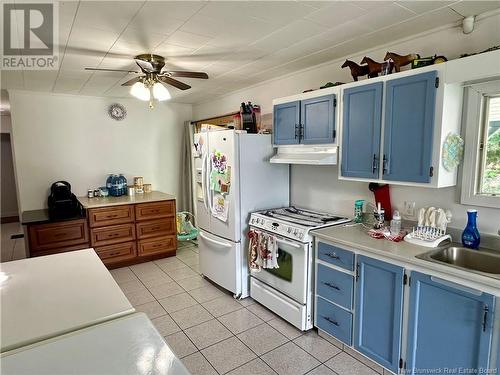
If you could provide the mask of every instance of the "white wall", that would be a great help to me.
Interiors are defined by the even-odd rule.
[[[147,103],[134,99],[121,99],[117,101],[127,108],[127,118],[119,122],[110,118],[107,113],[108,106],[116,100],[105,98],[38,93],[21,91],[10,91],[13,143],[19,192],[20,211],[45,208],[50,186],[56,180],[66,180],[71,183],[73,192],[77,195],[85,195],[88,189],[103,186],[108,173],[124,173],[129,183],[133,183],[133,176],[144,176],[145,183],[152,183],[154,189],[178,195],[181,170],[180,166],[181,144],[184,121],[192,119],[192,105],[169,103],[160,103],[151,111]]]
[[[0,135],[0,171],[1,169],[0,178],[0,216],[5,217],[18,216],[18,211],[16,190],[11,143],[11,137],[9,132],[4,132],[2,131]],[[9,116],[2,116],[2,121]]]
[[[463,53],[480,51],[500,43],[500,14],[478,20],[474,33],[465,36],[459,28],[451,26],[419,35],[412,39],[408,39],[387,45],[376,47],[369,51],[363,51],[354,56],[349,56],[293,74],[259,84],[227,95],[212,101],[198,104],[193,107],[193,115],[194,119],[205,118],[218,114],[231,112],[238,108],[240,103],[248,100],[261,105],[263,114],[272,112],[272,99],[298,93],[310,88],[316,88],[329,81],[333,82],[338,81],[348,82],[352,80],[349,71],[340,67],[346,57],[359,62],[363,56],[368,55],[378,61],[382,60],[387,49],[401,54],[419,53],[423,56],[438,54],[454,59]],[[337,177],[338,171],[336,166],[317,167],[313,166],[292,166],[291,181],[291,199],[294,204],[317,209],[322,209],[347,215],[352,215],[354,199],[373,199],[367,183],[339,181]],[[452,226],[459,228],[464,227],[466,222],[465,210],[470,207],[458,204],[457,188],[434,189],[391,186],[391,191],[393,206],[401,208],[405,200],[416,201],[418,207],[433,205],[451,209],[454,215]],[[496,233],[500,226],[500,209],[479,208],[479,230],[484,233]]]

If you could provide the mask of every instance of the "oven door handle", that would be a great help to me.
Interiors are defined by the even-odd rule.
[[[287,242],[283,240],[278,239],[275,241],[279,244],[280,243],[290,246],[297,248],[299,248],[303,246],[304,245],[294,244],[296,243]]]

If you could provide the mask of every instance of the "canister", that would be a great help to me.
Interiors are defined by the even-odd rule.
[[[151,193],[152,191],[152,185],[150,184],[145,184],[144,183],[143,188],[144,193]]]
[[[131,185],[129,185],[127,190],[127,194],[130,196],[136,195],[135,194],[135,187]]]

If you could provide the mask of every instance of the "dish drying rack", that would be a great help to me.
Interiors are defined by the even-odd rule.
[[[419,218],[417,227],[413,227],[412,231],[404,237],[404,241],[417,245],[427,247],[438,247],[445,241],[452,241],[451,235],[446,234],[447,224],[451,222],[451,212],[440,209],[437,209],[433,207],[422,208],[419,213]]]

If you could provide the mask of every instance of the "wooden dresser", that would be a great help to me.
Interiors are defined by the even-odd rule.
[[[171,195],[159,192],[154,192],[133,196],[94,198],[78,197],[83,208],[80,216],[61,221],[54,221],[49,219],[47,210],[28,211],[23,213],[23,222],[26,226],[27,244],[27,252],[29,257],[46,255],[88,248],[93,247],[107,268],[115,268],[175,255],[177,246],[176,227],[176,205],[175,198]]]

